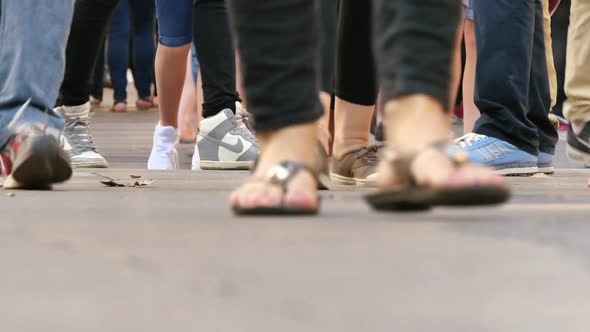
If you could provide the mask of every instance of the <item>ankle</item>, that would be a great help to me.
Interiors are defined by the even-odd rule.
[[[366,138],[352,138],[336,139],[334,143],[333,150],[333,154],[335,157],[339,157],[347,153],[352,150],[364,147],[371,145],[370,144],[368,137]]]
[[[451,127],[450,117],[444,111],[444,107],[436,100],[430,96],[422,95],[415,95],[404,97],[388,102],[385,106],[385,118],[387,143],[396,150],[403,153],[408,152],[415,152],[436,141],[448,141],[450,137]]]

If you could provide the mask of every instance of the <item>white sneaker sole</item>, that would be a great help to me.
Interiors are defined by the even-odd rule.
[[[375,180],[371,180],[354,178],[345,177],[334,173],[330,173],[330,178],[332,183],[334,184],[351,186],[364,187],[375,187],[377,186],[377,182]]]
[[[494,170],[497,175],[506,176],[524,176],[522,177],[530,176],[534,175],[540,172],[539,168],[535,166],[533,167],[525,167],[507,168],[498,170]]]
[[[109,166],[108,162],[104,161],[105,162],[95,161],[76,161],[72,160],[71,164],[73,169],[84,168],[108,168]]]
[[[248,170],[252,169],[254,165],[254,161],[240,161],[230,162],[212,161],[200,160],[200,169],[203,170]]]

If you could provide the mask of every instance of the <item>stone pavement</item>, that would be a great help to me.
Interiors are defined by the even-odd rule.
[[[83,332],[270,331],[373,332],[410,331],[465,332],[484,331],[587,331],[590,324],[590,224],[590,190],[586,186],[590,171],[565,169],[553,177],[508,179],[516,192],[511,204],[493,209],[437,209],[428,213],[384,214],[371,212],[361,199],[367,191],[340,188],[323,194],[323,212],[318,218],[233,218],[227,206],[227,195],[247,174],[243,172],[149,172],[145,170],[156,112],[134,112],[119,114],[97,113],[93,128],[99,146],[111,163],[111,169],[77,171],[73,180],[52,192],[24,191],[10,197],[0,190],[0,326],[3,331]],[[133,174],[160,181],[147,188],[109,188],[100,184],[93,172],[121,179]],[[192,146],[181,147],[182,168],[189,169]],[[560,159],[560,166],[575,166]]]

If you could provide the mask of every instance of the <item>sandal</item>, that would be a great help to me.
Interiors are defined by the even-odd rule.
[[[435,142],[420,152],[404,155],[400,155],[389,148],[384,151],[384,161],[389,163],[397,179],[403,181],[397,189],[385,190],[366,196],[366,200],[375,210],[392,211],[411,211],[426,210],[436,206],[471,206],[494,205],[506,202],[510,197],[510,191],[506,186],[492,185],[477,185],[461,188],[431,188],[418,184],[412,172],[411,167],[416,158],[423,152],[429,149],[434,149],[446,155],[453,163],[456,169],[468,163],[468,159],[466,153],[454,145],[444,142]]]
[[[250,181],[258,181],[281,187],[284,196],[287,193],[289,184],[291,181],[299,172],[304,171],[312,175],[317,182],[318,180],[317,172],[309,167],[300,163],[288,161],[284,161],[270,168],[264,177],[257,177],[253,176]],[[317,215],[319,211],[319,196],[316,208],[303,208],[287,206],[284,201],[276,207],[254,207],[244,208],[237,206],[232,207],[234,213],[241,216],[252,215]]]

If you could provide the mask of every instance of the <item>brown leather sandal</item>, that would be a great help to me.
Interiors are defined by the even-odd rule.
[[[289,161],[284,161],[270,168],[267,172],[265,176],[259,177],[252,176],[249,181],[260,181],[271,185],[278,186],[282,189],[284,196],[288,191],[288,187],[293,178],[300,172],[305,171],[312,175],[317,182],[319,182],[317,172],[313,169],[301,163]],[[250,215],[316,215],[319,211],[319,195],[316,207],[311,209],[287,206],[283,200],[278,206],[270,207],[255,207],[243,208],[239,206],[232,206],[233,212],[237,215],[243,216]]]
[[[391,211],[407,211],[426,210],[436,206],[479,206],[500,204],[506,202],[510,197],[510,191],[507,186],[491,185],[477,185],[461,188],[432,188],[418,184],[412,172],[411,167],[417,156],[430,149],[435,149],[448,157],[457,168],[468,163],[467,155],[463,150],[447,142],[435,142],[423,150],[412,154],[400,155],[388,147],[384,151],[384,160],[389,163],[397,179],[403,181],[400,186],[390,190],[383,190],[365,197],[366,201],[376,210]]]

